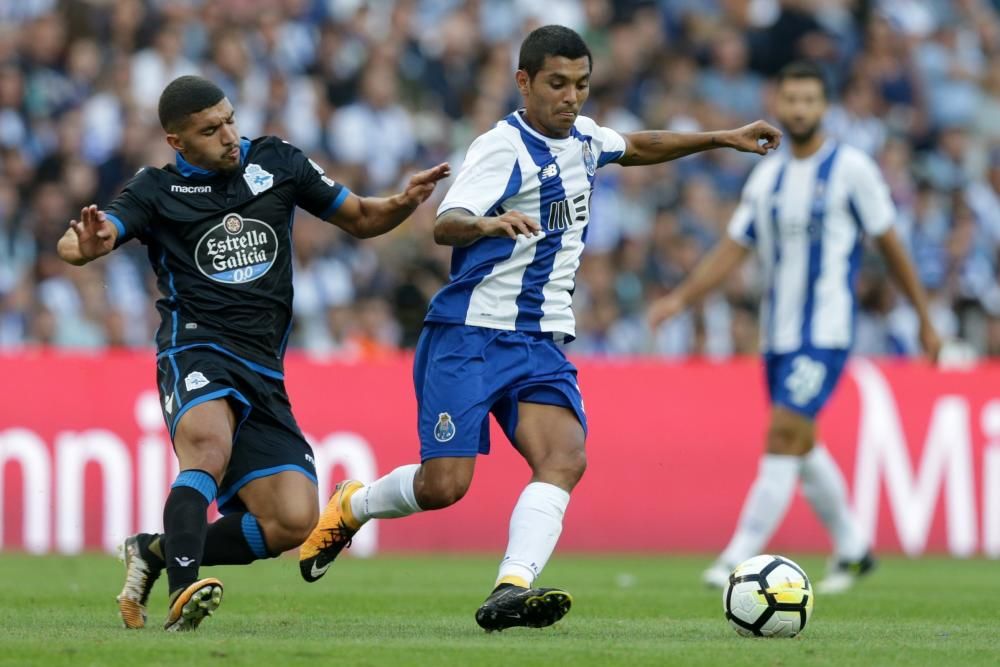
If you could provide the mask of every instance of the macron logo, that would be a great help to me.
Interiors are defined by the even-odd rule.
[[[205,193],[212,193],[212,187],[208,185],[200,186],[171,185],[171,192],[186,194]]]

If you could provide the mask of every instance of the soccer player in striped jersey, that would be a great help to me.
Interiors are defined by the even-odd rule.
[[[509,541],[493,591],[475,615],[483,629],[499,630],[516,625],[542,627],[558,621],[568,610],[572,599],[565,590],[533,586],[556,544],[572,489],[584,473],[586,421],[575,369],[557,344],[572,340],[575,331],[571,297],[589,222],[589,202],[598,168],[615,161],[625,166],[655,164],[721,146],[762,154],[777,146],[781,132],[761,121],[733,131],[682,134],[654,131],[622,135],[579,114],[589,92],[591,54],[579,35],[566,27],[546,26],[533,31],[522,44],[516,82],[525,104],[474,141],[451,189],[440,206],[435,229],[436,242],[454,247],[450,280],[433,299],[416,352],[414,370],[422,464],[400,467],[367,486],[351,480],[340,484],[299,558],[304,578],[317,580],[364,522],[446,507],[461,499],[471,484],[477,455],[489,452],[488,417],[492,413],[532,470],[532,478],[516,502],[510,522]]]
[[[830,454],[816,439],[815,419],[840,379],[852,342],[856,302],[855,284],[864,238],[872,237],[897,282],[918,313],[920,323],[919,340],[928,358],[935,360],[941,344],[929,318],[925,295],[892,224],[896,214],[886,185],[875,163],[860,150],[825,137],[820,129],[827,103],[821,71],[810,63],[792,63],[778,75],[777,117],[789,138],[790,154],[776,154],[761,161],[750,175],[728,229],[728,234],[673,292],[650,305],[649,319],[653,327],[684,310],[715,287],[755,249],[764,271],[766,293],[762,303],[761,332],[767,383],[772,407],[765,454],[745,502],[735,533],[716,563],[703,574],[706,584],[724,586],[733,567],[762,551],[785,514],[799,480],[805,495],[830,533],[835,551],[830,570],[818,590],[840,593],[874,566],[868,537],[862,534],[849,506],[844,478]]]

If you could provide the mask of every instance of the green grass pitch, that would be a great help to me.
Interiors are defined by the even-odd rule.
[[[515,629],[487,635],[477,627],[472,616],[494,577],[496,558],[475,556],[384,556],[369,560],[339,560],[322,581],[309,585],[300,580],[295,559],[287,557],[250,566],[205,569],[227,587],[221,609],[194,634],[168,635],[160,630],[165,609],[165,580],[159,581],[151,605],[150,626],[141,632],[121,629],[113,600],[122,582],[122,566],[110,556],[40,557],[0,554],[0,665],[86,666],[91,665],[256,665],[274,667],[337,665],[356,667],[368,665],[547,665],[559,667],[622,665],[801,666],[812,665],[1000,665],[1000,563],[982,560],[884,558],[878,571],[849,595],[817,599],[814,614],[804,633],[795,639],[747,639],[736,636],[722,617],[720,593],[702,588],[697,578],[707,558],[655,556],[588,556],[557,554],[540,583],[564,586],[576,597],[573,610],[560,624],[543,630]],[[820,558],[797,559],[816,581],[824,568]]]

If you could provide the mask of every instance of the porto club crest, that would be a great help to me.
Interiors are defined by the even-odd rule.
[[[454,438],[457,429],[449,413],[445,412],[439,414],[439,418],[434,430],[434,436],[437,441],[442,442],[447,442]]]

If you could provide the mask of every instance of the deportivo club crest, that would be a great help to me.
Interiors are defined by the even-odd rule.
[[[254,196],[271,188],[273,184],[273,175],[256,164],[252,163],[246,167],[243,177]]]
[[[455,435],[457,429],[448,412],[439,413],[439,418],[434,430],[434,436],[437,441],[442,442],[449,442]]]
[[[591,146],[591,141],[586,141],[583,146],[583,159],[586,171],[589,176],[594,176],[596,172],[596,161]]]
[[[243,217],[235,213],[225,215],[222,221],[207,231],[198,242],[195,251],[195,263],[205,276],[217,282],[232,284],[246,283],[262,277],[273,266],[278,250],[278,241],[274,229],[263,221]]]

